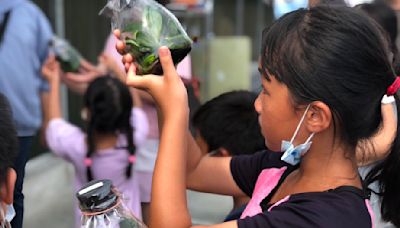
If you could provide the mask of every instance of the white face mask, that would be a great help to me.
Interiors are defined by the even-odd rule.
[[[15,210],[12,204],[7,204],[6,207],[6,212],[4,216],[4,211],[2,207],[0,212],[2,220],[0,223],[0,228],[11,228],[11,227],[10,223],[15,216],[16,214]]]
[[[12,204],[8,204],[10,205],[7,205],[7,211],[5,216],[5,220],[9,222],[11,222],[14,217],[15,217],[16,213],[14,208]]]
[[[314,135],[314,133],[311,134],[308,138],[305,143],[297,145],[296,148],[293,144],[293,142],[300,128],[300,127],[304,120],[307,112],[309,109],[310,105],[308,105],[290,141],[290,142],[283,140],[282,139],[281,150],[284,153],[280,159],[292,165],[297,165],[300,161],[302,156],[308,151],[311,146],[312,142],[311,140]]]

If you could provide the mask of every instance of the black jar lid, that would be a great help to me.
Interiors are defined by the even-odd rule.
[[[111,180],[95,180],[88,183],[84,186],[76,193],[76,197],[78,198],[80,206],[81,211],[84,212],[94,213],[103,211],[113,207],[118,201],[118,196],[115,192]]]

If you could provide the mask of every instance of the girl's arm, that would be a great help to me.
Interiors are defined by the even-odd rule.
[[[160,123],[161,127],[160,144],[153,177],[152,198],[150,213],[150,227],[164,227],[185,228],[192,227],[190,214],[187,207],[186,192],[186,169],[188,165],[187,160],[188,155],[187,151],[190,139],[188,132],[189,111],[186,90],[181,80],[177,74],[168,48],[160,48],[160,60],[162,64],[164,73],[164,77],[148,75],[141,77],[136,77],[133,64],[129,67],[127,82],[128,85],[147,90],[153,97],[158,105],[160,113]],[[236,222],[225,223],[214,227],[225,228],[232,228],[237,227]]]
[[[50,89],[49,90],[48,95],[44,95],[46,99],[43,99],[44,105],[43,112],[44,110],[44,129],[46,129],[50,121],[57,118],[62,118],[62,115],[60,101],[60,75],[61,71],[58,63],[52,55],[46,61],[42,68],[42,74],[44,78],[48,81]]]
[[[46,139],[45,137],[45,133],[47,125],[48,113],[49,103],[49,93],[48,91],[44,91],[40,93],[41,104],[42,116],[43,120],[42,125],[39,131],[39,142],[41,146],[47,147]]]
[[[73,125],[62,119],[62,115],[60,101],[60,75],[61,71],[58,63],[53,57],[49,57],[45,64],[43,65],[42,70],[43,77],[48,81],[50,86],[47,98],[47,108],[43,109],[45,112],[44,125],[44,135],[48,146],[51,151],[57,155],[62,157],[68,161],[73,162],[75,158],[84,156],[85,151],[77,150],[70,146],[72,145],[84,142],[85,135],[81,130],[81,129]]]
[[[387,156],[395,137],[397,129],[397,116],[396,105],[395,101],[390,103],[382,103],[381,107],[382,117],[382,126],[378,133],[369,140],[358,145],[356,149],[356,156],[359,166],[365,166],[373,163],[383,159]]]
[[[169,50],[165,48],[160,48],[160,58],[165,74],[163,77],[149,75],[141,77],[136,77],[133,63],[129,69],[127,83],[129,85],[148,90],[154,98],[158,105],[162,114],[162,119],[163,125],[160,137],[160,144],[153,177],[152,197],[152,201],[150,209],[150,219],[149,223],[150,227],[191,227],[191,219],[187,208],[186,193],[186,160],[187,140],[186,133],[188,126],[188,113],[187,98],[183,84],[177,75],[173,65]]]

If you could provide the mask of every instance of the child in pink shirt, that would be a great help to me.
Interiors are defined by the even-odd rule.
[[[132,107],[133,101],[129,89],[117,79],[105,76],[95,79],[89,86],[84,96],[84,108],[81,115],[87,122],[87,128],[86,132],[63,119],[61,113],[59,94],[60,77],[59,66],[51,57],[44,66],[42,72],[45,78],[49,81],[50,89],[48,109],[45,113],[46,121],[46,140],[49,147],[55,154],[70,162],[75,167],[75,191],[92,179],[110,179],[123,195],[127,205],[138,218],[142,218],[141,209],[141,197],[139,187],[140,176],[135,171],[137,149],[144,141],[147,136],[148,130],[147,118],[142,109],[137,107]],[[80,227],[80,215],[78,207],[76,207],[76,227]]]

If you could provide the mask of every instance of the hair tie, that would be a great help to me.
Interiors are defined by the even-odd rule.
[[[92,164],[92,159],[87,157],[87,158],[84,159],[84,163],[86,167],[90,167]]]
[[[389,86],[387,90],[386,95],[391,96],[393,96],[400,88],[400,77],[398,76],[397,76],[393,83]]]
[[[128,162],[132,164],[136,162],[136,156],[132,155],[130,155],[128,159],[130,161]]]

